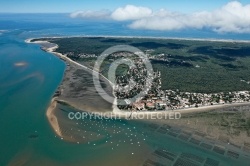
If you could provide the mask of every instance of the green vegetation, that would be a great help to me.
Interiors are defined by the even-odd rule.
[[[250,81],[250,44],[246,43],[203,41],[169,39],[135,38],[122,38],[100,37],[75,37],[73,38],[57,38],[45,39],[59,45],[57,51],[67,55],[70,51],[74,55],[83,54],[81,53],[99,55],[106,49],[112,46],[122,44],[134,46],[149,54],[154,70],[159,70],[162,74],[162,89],[179,89],[180,91],[199,92],[204,93],[225,92],[245,90],[250,90],[250,84],[247,83]],[[96,58],[92,58],[78,59],[77,55],[75,60],[86,64],[89,66],[93,66]],[[160,54],[164,54],[161,58],[166,60],[158,59]],[[106,71],[102,74],[106,75]]]
[[[239,136],[240,133],[242,133],[246,132],[249,137],[250,135],[250,118],[249,107],[246,111],[240,107],[234,107],[234,110],[230,107],[227,108],[214,110],[207,112],[196,113],[184,115],[181,117],[184,119],[189,119],[190,121],[194,121],[198,119],[201,124],[199,125],[207,125],[211,126],[216,127],[222,131],[225,131],[227,135],[234,136]]]
[[[247,127],[250,131],[250,118],[248,118],[247,123]]]

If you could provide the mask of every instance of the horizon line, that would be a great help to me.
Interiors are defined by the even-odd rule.
[[[69,14],[72,12],[0,12],[0,14]]]

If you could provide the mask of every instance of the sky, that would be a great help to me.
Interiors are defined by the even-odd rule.
[[[165,8],[172,11],[177,11],[186,13],[189,12],[193,12],[205,10],[213,10],[231,1],[229,0],[6,0],[0,0],[0,12],[3,13],[62,13],[69,13],[80,10],[100,10],[105,9],[114,10],[119,7],[127,5],[143,6],[151,8],[155,10],[162,8]],[[250,3],[250,0],[241,0],[240,2],[243,4],[247,4]]]
[[[12,0],[10,1],[0,0],[0,13],[69,13],[69,15],[72,19],[81,18],[79,19],[100,20],[109,20],[126,23],[127,27],[133,29],[144,29],[160,31],[167,31],[189,29],[209,29],[218,33],[246,33],[250,34],[250,0],[204,0],[104,0],[100,1],[94,0],[38,0]]]

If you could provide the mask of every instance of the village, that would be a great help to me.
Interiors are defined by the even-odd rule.
[[[250,92],[248,91],[223,92],[217,93],[205,93],[183,92],[179,91],[178,89],[174,90],[167,90],[161,88],[161,71],[154,71],[152,75],[149,75],[152,81],[150,82],[147,81],[147,75],[149,74],[146,69],[143,60],[138,58],[133,58],[135,66],[130,66],[125,75],[117,76],[116,81],[116,85],[114,89],[115,95],[117,99],[123,99],[127,104],[118,104],[118,108],[122,110],[147,111],[170,110],[192,108],[196,108],[204,106],[215,105],[220,105],[232,103],[239,103],[246,102],[250,101]],[[93,54],[83,54],[75,55],[69,52],[67,56],[73,59],[78,59],[97,58],[97,55]],[[172,56],[163,54],[155,56],[150,55],[150,49],[146,53],[150,60],[168,61],[167,57]],[[108,60],[112,62],[119,58],[128,56],[128,53],[120,52],[112,55]],[[135,96],[143,90],[145,95],[136,99],[136,101],[132,102],[126,102],[126,100]]]
[[[116,77],[116,83],[115,94],[118,99],[124,99],[131,98],[143,90],[145,85],[147,90],[144,96],[137,98],[135,102],[131,103],[128,102],[126,105],[119,105],[118,103],[118,108],[122,110],[146,111],[169,110],[181,109],[190,108],[196,108],[204,106],[234,103],[250,102],[250,95],[249,91],[226,92],[214,93],[201,93],[181,92],[177,89],[178,90],[165,90],[161,88],[161,71],[155,71],[151,76],[152,83],[146,85],[147,81],[147,71],[141,59],[135,59],[135,67],[130,67],[126,75]]]
[[[199,93],[179,92],[177,89],[176,91],[170,90],[160,90],[160,94],[155,94],[151,93],[147,95],[142,99],[136,102],[131,105],[130,109],[138,111],[147,110],[151,111],[164,110],[172,110],[179,109],[192,108],[196,108],[204,106],[224,104],[249,102],[250,100],[250,95],[248,91],[231,92],[227,93],[222,93],[224,92],[219,93],[207,94]]]

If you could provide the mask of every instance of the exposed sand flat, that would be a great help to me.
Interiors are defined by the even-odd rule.
[[[14,66],[19,67],[23,67],[28,65],[28,63],[26,62],[18,62],[14,63]]]
[[[61,95],[57,99],[66,102],[74,107],[84,111],[97,112],[112,112],[112,104],[103,99],[98,93],[95,88],[92,75],[94,71],[98,74],[100,73],[91,69],[72,60],[66,56],[62,54],[54,51],[59,47],[55,44],[52,44],[52,47],[43,47],[44,50],[53,54],[57,56],[61,59],[65,61],[67,65],[63,80],[60,87]],[[101,84],[105,86],[105,90],[109,95],[113,95],[113,91],[112,84],[108,79],[101,75],[100,74],[99,80],[100,78]],[[41,41],[29,42],[33,39],[27,39],[26,42],[29,43],[35,43],[40,44],[43,46],[50,43],[47,41]]]
[[[198,113],[208,112],[216,110],[222,111],[223,109],[232,108],[240,106],[250,105],[250,102],[242,103],[222,104],[218,105],[204,106],[196,108],[189,108],[172,110],[164,111],[146,111],[134,112],[122,111],[117,108],[116,104],[116,100],[114,100],[113,104],[109,103],[100,97],[100,96],[96,91],[93,85],[92,72],[98,72],[93,70],[70,59],[62,54],[54,51],[59,47],[56,44],[48,48],[42,48],[47,51],[57,56],[66,62],[67,66],[62,84],[61,83],[60,89],[62,90],[62,94],[56,99],[68,104],[80,110],[91,112],[109,112],[111,116],[118,116],[122,118],[140,117],[145,117],[144,121],[148,123],[169,124],[183,128],[187,127],[196,130],[203,131],[207,134],[206,138],[217,139],[222,135],[230,137],[230,142],[238,145],[242,145],[249,137],[243,132],[238,136],[232,136],[228,135],[227,130],[222,130],[216,125],[211,127],[210,121],[214,118],[210,118],[207,122],[205,117],[202,121],[201,117],[188,118],[184,118],[180,120],[173,120],[145,119],[151,116],[145,116],[148,115],[153,115],[173,113],[178,112],[185,116],[194,115]],[[53,100],[46,114],[52,127],[58,135],[62,137],[63,135],[58,123],[58,120],[54,112],[56,105],[56,101]],[[112,87],[112,83],[104,77],[102,76],[100,77],[103,78],[103,83],[107,85],[107,91],[112,95],[113,91]],[[48,44],[50,42],[44,41],[33,42],[40,44],[44,43]],[[30,42],[31,38],[30,40],[26,40],[26,42]],[[80,77],[81,79],[77,78]]]
[[[47,110],[46,113],[46,115],[48,119],[51,126],[58,136],[63,137],[57,118],[54,114],[55,109],[57,104],[56,98],[53,98],[50,105]]]
[[[63,101],[69,104],[74,107],[84,111],[95,112],[112,112],[112,103],[107,102],[106,100],[102,98],[96,90],[94,84],[92,76],[92,72],[91,70],[80,67],[73,63],[68,63],[64,77],[61,85],[59,89],[61,93],[58,98],[58,100]],[[101,82],[105,87],[105,91],[111,95],[113,90],[110,84],[104,79],[102,79]]]
[[[200,112],[209,111],[215,109],[227,107],[231,107],[241,105],[250,104],[250,102],[245,102],[247,103],[241,103],[223,104],[204,106],[203,106],[196,108],[186,108],[182,109],[170,110],[168,111],[175,112],[181,112],[182,114]],[[72,68],[76,68],[74,66],[81,68],[87,71],[91,74],[94,72],[99,73],[85,66],[74,61],[60,53],[54,51],[59,47],[55,43],[53,47],[45,48],[46,51],[54,54],[69,63],[70,69],[67,69],[65,73],[65,77],[72,69]],[[62,100],[75,107],[81,110],[95,112],[102,112],[102,110],[97,109],[93,110],[90,105],[91,101],[94,99],[89,96],[87,97],[92,99],[88,102],[89,105],[83,104],[85,105],[81,105],[78,101],[77,105],[75,102],[78,99],[72,99],[65,97],[66,98],[60,97],[59,96],[59,100]],[[112,106],[114,115],[118,115],[122,117],[127,117],[131,115],[131,112],[122,111],[116,107],[116,101],[115,99]],[[137,115],[143,114],[147,115],[148,114],[155,114],[166,113],[166,111],[156,111],[158,112],[150,111],[152,112],[145,111],[142,111],[138,112],[133,112],[133,114],[139,114]],[[31,43],[44,44],[44,43],[48,44],[51,42],[45,41],[39,41],[31,42],[32,39],[27,39],[26,41],[27,43]],[[100,78],[104,79],[107,84],[108,82],[112,88],[113,84],[107,78],[100,74]],[[205,40],[207,41],[217,41],[230,42],[233,40],[211,40],[207,39]],[[119,36],[85,36],[88,37],[111,37],[118,38]],[[132,36],[120,36],[122,37],[134,38]],[[206,39],[195,39],[193,40],[204,40]],[[65,87],[64,91],[65,90],[69,87]],[[169,39],[167,38],[161,38],[164,39]],[[188,41],[189,39],[184,38]],[[91,103],[94,104],[99,104],[97,103]],[[172,39],[176,39],[174,38],[169,38]],[[85,100],[88,100],[86,97]],[[149,38],[151,37],[147,37],[145,38]],[[112,89],[112,93],[114,93],[113,91]],[[76,36],[79,37],[81,36]],[[56,38],[58,37],[53,37]],[[238,41],[241,42],[243,41]],[[105,110],[108,111],[110,110]]]

